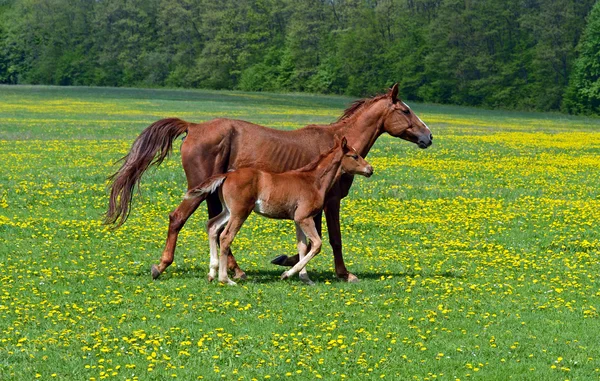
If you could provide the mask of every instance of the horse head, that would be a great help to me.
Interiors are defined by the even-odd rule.
[[[395,84],[386,95],[388,101],[387,112],[384,117],[383,126],[383,130],[394,137],[398,137],[416,144],[423,149],[427,148],[431,146],[433,137],[431,132],[427,125],[398,97],[398,84]]]

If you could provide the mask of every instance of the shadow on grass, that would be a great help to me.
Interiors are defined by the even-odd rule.
[[[425,271],[418,272],[410,271],[402,272],[387,272],[383,273],[367,272],[355,272],[354,274],[361,280],[379,280],[383,277],[403,278],[419,276],[422,278],[439,278],[437,277],[463,279],[465,275],[451,271],[445,271],[437,273]],[[192,266],[179,266],[175,268],[169,268],[162,274],[159,280],[178,279],[206,279],[208,272],[208,268]],[[280,276],[289,267],[278,267],[270,270],[264,269],[250,270],[246,272],[247,279],[239,281],[243,283],[253,283],[266,284],[270,283],[281,282]],[[328,271],[309,270],[308,272],[310,279],[317,283],[332,282],[344,282],[332,272]],[[151,278],[149,265],[148,268],[140,268],[136,271],[132,271],[131,275]],[[289,279],[292,281],[299,281],[298,274]],[[232,272],[229,276],[232,277]]]

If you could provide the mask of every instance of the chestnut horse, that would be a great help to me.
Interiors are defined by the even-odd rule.
[[[231,285],[237,284],[229,279],[227,272],[228,255],[230,246],[241,227],[252,211],[269,218],[294,220],[296,229],[297,245],[300,261],[289,270],[283,273],[281,278],[285,279],[298,273],[301,280],[308,284],[314,284],[309,278],[305,266],[321,250],[321,240],[314,223],[314,217],[322,211],[326,193],[344,172],[351,175],[358,174],[368,177],[372,175],[373,169],[354,149],[348,146],[346,138],[336,138],[336,143],[332,149],[304,167],[280,173],[272,173],[252,168],[242,168],[225,174],[213,176],[199,186],[188,191],[185,198],[205,198],[217,189],[220,200],[224,208],[222,212],[208,222],[207,229],[210,245],[210,270],[207,279],[212,282],[219,268],[219,282]],[[218,260],[217,238],[220,240],[221,255]],[[308,243],[307,236],[310,240],[311,248],[307,255]]]
[[[129,215],[133,190],[148,167],[162,162],[170,152],[174,138],[187,132],[187,136],[181,146],[181,157],[189,189],[196,187],[210,177],[243,167],[254,167],[273,172],[279,172],[302,167],[331,148],[335,135],[346,137],[349,145],[355,148],[365,158],[378,137],[385,133],[415,143],[421,148],[428,148],[432,143],[432,133],[426,125],[398,96],[398,87],[396,83],[387,94],[356,101],[347,109],[337,122],[327,125],[310,125],[297,130],[285,131],[268,128],[240,120],[216,119],[196,125],[176,118],[159,120],[145,129],[134,142],[121,167],[111,178],[112,184],[105,222],[121,226]],[[340,228],[340,200],[347,195],[352,184],[353,176],[344,175],[331,188],[327,194],[324,207],[329,235],[329,241],[333,250],[335,270],[338,277],[350,282],[359,280],[346,270],[342,255],[342,244]],[[165,248],[153,277],[157,277],[173,262],[176,243],[179,232],[187,220],[200,204],[201,198],[185,199],[169,216],[170,220]],[[223,210],[216,194],[207,199],[209,218],[215,217]],[[298,262],[298,255],[289,258],[282,256],[275,259],[273,263],[290,266]],[[242,278],[246,275],[237,265],[233,255],[229,255],[229,267],[235,271],[235,278]],[[321,215],[316,215],[315,222],[317,230],[321,231]]]

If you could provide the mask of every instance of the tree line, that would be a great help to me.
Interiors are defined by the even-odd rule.
[[[184,87],[257,91],[293,91],[344,94],[355,96],[374,94],[398,81],[402,97],[419,101],[490,107],[600,113],[600,3],[590,0],[201,0],[0,0],[0,83],[108,86]]]

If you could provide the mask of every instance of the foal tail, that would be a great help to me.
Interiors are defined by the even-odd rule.
[[[151,165],[160,165],[169,154],[172,149],[172,144],[175,138],[187,131],[190,123],[177,118],[169,118],[157,121],[145,129],[135,140],[129,153],[121,159],[123,163],[118,171],[108,178],[112,183],[110,190],[109,206],[105,216],[104,224],[116,224],[116,228],[122,225],[127,219],[131,209],[132,194],[135,187],[139,184],[142,175]]]
[[[199,198],[203,198],[203,200],[210,194],[216,191],[220,187],[227,177],[227,174],[220,174],[211,177],[198,186],[189,190],[184,197],[186,199]]]

